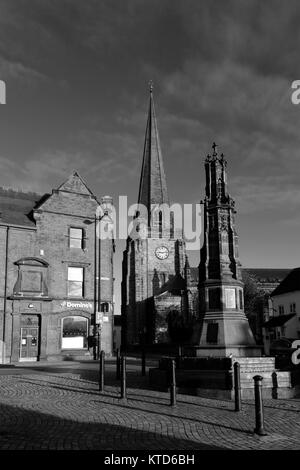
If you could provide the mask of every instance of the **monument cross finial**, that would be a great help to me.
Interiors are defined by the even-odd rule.
[[[213,150],[213,154],[214,156],[217,155],[216,149],[217,147],[217,145],[214,141],[212,146]]]

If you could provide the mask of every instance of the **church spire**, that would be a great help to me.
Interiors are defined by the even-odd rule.
[[[139,190],[138,203],[145,205],[150,215],[151,204],[158,204],[169,203],[166,181],[159,138],[157,122],[155,111],[153,95],[153,83],[150,81],[149,88],[150,94],[148,116],[145,137],[142,169]]]

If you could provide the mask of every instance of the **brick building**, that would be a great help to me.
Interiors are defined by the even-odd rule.
[[[57,189],[43,196],[9,190],[0,189],[0,313],[1,363],[21,361],[54,360],[68,358],[90,358],[95,356],[97,346],[111,355],[112,349],[113,315],[113,259],[114,243],[112,237],[101,241],[97,235],[99,224],[105,224],[110,227],[109,209],[112,203],[111,197],[103,197],[100,204],[76,171]],[[95,216],[101,207],[100,216]]]

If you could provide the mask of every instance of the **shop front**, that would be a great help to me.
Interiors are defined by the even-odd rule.
[[[71,349],[81,350],[88,349],[89,324],[88,319],[82,316],[75,314],[66,317],[62,319],[62,331],[61,346],[62,350],[66,350]]]

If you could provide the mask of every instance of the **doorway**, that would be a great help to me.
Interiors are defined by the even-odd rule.
[[[21,321],[20,342],[20,361],[37,361],[39,357],[39,341],[40,337],[39,328],[39,321],[38,316],[24,316]]]

